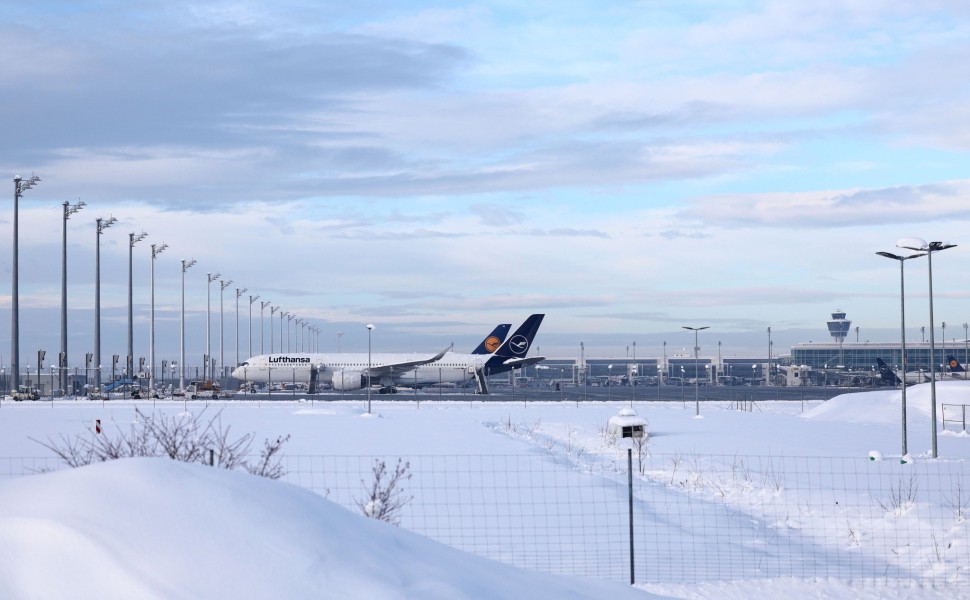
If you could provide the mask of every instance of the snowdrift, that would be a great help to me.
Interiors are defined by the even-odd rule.
[[[885,424],[899,423],[901,415],[901,391],[897,389],[882,391],[868,391],[839,395],[805,413],[802,418],[860,423]],[[936,382],[937,415],[941,414],[941,404],[970,404],[970,381],[952,380]],[[931,387],[929,383],[907,387],[907,419],[929,419],[930,411]]]
[[[467,554],[393,526],[356,515],[317,495],[295,486],[250,475],[160,459],[130,459],[0,482],[0,586],[6,598],[382,598],[460,599],[465,598],[646,598],[657,597],[621,584],[558,577],[521,570]]]

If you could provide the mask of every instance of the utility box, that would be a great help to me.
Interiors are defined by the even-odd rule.
[[[623,408],[617,416],[611,417],[608,422],[608,434],[618,439],[627,438],[641,438],[646,437],[646,427],[648,424],[647,420],[638,416],[635,410],[631,408]]]

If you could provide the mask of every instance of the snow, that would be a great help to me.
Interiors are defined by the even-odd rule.
[[[252,597],[429,598],[604,597],[749,598],[757,595],[802,600],[810,598],[958,598],[963,588],[917,586],[909,579],[860,587],[836,578],[763,577],[739,580],[666,581],[635,586],[542,574],[510,567],[450,548],[406,530],[368,519],[300,487],[244,474],[156,459],[133,459],[41,475],[0,479],[0,586],[10,597]],[[484,402],[455,394],[453,402],[414,401],[400,395],[393,401],[374,401],[371,416],[359,401],[228,402],[209,407],[238,433],[255,432],[257,441],[290,433],[286,456],[404,457],[511,456],[549,457],[567,471],[592,458],[622,463],[623,473],[593,473],[625,482],[625,453],[603,435],[608,423],[627,403]],[[663,456],[715,456],[808,457],[869,460],[874,454],[882,458],[872,468],[899,468],[901,396],[899,390],[849,393],[827,401],[757,403],[743,411],[727,403],[701,403],[702,420],[694,418],[694,404],[637,402],[636,413],[648,420],[650,452],[657,461],[639,480],[673,499],[679,492],[664,486],[677,473],[665,468]],[[66,401],[1,404],[0,409],[0,457],[50,457],[50,452],[34,441],[88,434],[97,418],[107,430],[131,428],[136,408],[151,414],[152,403]],[[970,438],[952,425],[938,436],[940,460],[930,459],[929,383],[907,389],[909,453],[916,467],[965,470],[970,453]],[[804,499],[788,490],[766,495],[761,489],[729,489],[718,505],[701,502],[708,490],[697,488],[694,509],[724,518],[717,506],[785,524],[785,510],[796,514]],[[943,404],[970,404],[970,382],[937,382],[938,419],[942,428]],[[926,521],[926,511],[902,512],[867,525],[873,537]],[[951,523],[945,531],[955,549],[949,569],[967,569],[967,523]],[[790,519],[796,527],[843,517],[833,511]],[[157,410],[178,415],[184,404],[159,402]],[[914,566],[926,548],[910,539]],[[25,467],[56,467],[55,461],[40,460]],[[725,465],[711,465],[707,485]],[[189,404],[190,413],[204,410],[199,402]],[[690,533],[688,521],[673,526]],[[712,542],[695,531],[699,544]],[[58,564],[56,577],[47,567]]]

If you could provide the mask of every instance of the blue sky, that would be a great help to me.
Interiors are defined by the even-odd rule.
[[[146,231],[150,237],[135,248],[137,345],[147,344],[149,242],[170,244],[156,264],[156,318],[162,354],[177,348],[179,258],[197,258],[185,287],[190,322],[204,327],[207,273],[220,273],[238,285],[321,327],[327,340],[346,329],[345,348],[367,343],[362,323],[377,323],[387,349],[429,349],[447,340],[471,346],[497,322],[519,322],[532,312],[548,313],[542,332],[549,355],[570,353],[585,338],[599,354],[620,353],[634,339],[641,348],[693,344],[680,325],[711,325],[705,351],[722,339],[738,355],[759,350],[768,326],[783,344],[825,339],[824,320],[839,307],[875,341],[898,338],[898,268],[875,254],[907,235],[961,244],[934,260],[936,320],[967,322],[964,233],[970,220],[966,167],[970,133],[970,8],[959,2],[613,2],[339,3],[285,2],[16,2],[3,5],[0,125],[0,172],[43,177],[21,203],[22,352],[58,346],[61,201],[83,199],[88,206],[69,222],[72,355],[91,347],[95,217],[114,215],[120,222],[102,237],[104,340],[123,351],[127,295],[127,233]],[[908,263],[911,336],[927,325],[925,263]],[[0,256],[11,256],[9,233],[0,239]],[[9,319],[0,323],[0,340],[9,338]],[[10,204],[0,217],[10,232]],[[191,346],[204,346],[195,327]],[[9,308],[9,286],[0,301]]]

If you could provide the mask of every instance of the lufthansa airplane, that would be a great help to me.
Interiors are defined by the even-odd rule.
[[[501,324],[471,353],[455,353],[448,348],[433,356],[409,354],[372,353],[369,358],[367,353],[304,353],[260,355],[250,358],[233,371],[233,377],[242,381],[259,383],[288,382],[330,383],[334,390],[347,391],[364,389],[368,384],[380,386],[379,393],[395,393],[398,385],[418,387],[434,384],[476,382],[479,393],[488,393],[485,377],[542,361],[543,357],[526,357],[544,315],[534,313],[507,340],[501,340],[511,326]]]

